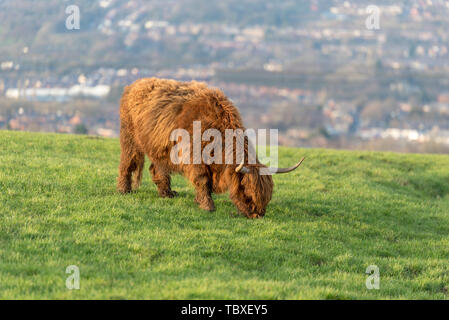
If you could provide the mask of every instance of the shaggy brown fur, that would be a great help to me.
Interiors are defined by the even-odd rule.
[[[245,129],[238,110],[220,90],[208,88],[205,84],[196,82],[180,82],[172,80],[150,78],[139,80],[125,88],[121,101],[120,110],[121,128],[120,132],[121,154],[118,182],[118,192],[126,193],[138,187],[141,181],[145,153],[151,161],[150,171],[154,182],[157,186],[160,197],[174,197],[177,193],[170,188],[170,173],[181,173],[192,183],[196,190],[195,200],[202,209],[211,211],[215,209],[211,193],[221,193],[229,191],[231,199],[241,213],[251,218],[262,217],[271,198],[273,189],[273,183],[271,175],[260,175],[257,167],[263,166],[257,161],[256,165],[247,165],[251,172],[246,174],[235,172],[236,164],[173,164],[170,158],[171,148],[177,143],[169,140],[173,130],[181,128],[187,130],[193,137],[193,121],[201,121],[201,133],[210,128],[220,130],[224,141],[225,129]]]

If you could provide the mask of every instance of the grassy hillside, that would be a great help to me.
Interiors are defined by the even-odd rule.
[[[0,298],[95,298],[182,299],[186,298],[237,299],[278,299],[429,298],[446,299],[449,295],[449,156],[290,149],[282,149],[280,164],[286,166],[305,154],[307,158],[302,167],[292,174],[275,176],[275,193],[264,220],[251,220],[231,215],[236,210],[225,195],[215,197],[217,211],[212,213],[200,211],[193,202],[193,190],[180,175],[174,179],[173,188],[181,195],[175,199],[159,199],[146,169],[143,186],[136,193],[123,196],[114,192],[119,156],[119,140],[67,135],[20,133],[0,131]],[[80,290],[67,290],[65,268],[70,265],[79,265],[81,275]],[[365,270],[371,264],[380,268],[380,290],[368,290],[365,285],[366,277]]]

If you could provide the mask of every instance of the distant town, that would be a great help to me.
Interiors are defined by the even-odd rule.
[[[210,16],[196,16],[195,5],[205,3],[199,0],[169,1],[173,6],[166,10],[166,1],[123,1],[104,0],[88,2],[78,1],[81,14],[81,27],[79,31],[64,30],[64,3],[55,1],[61,10],[36,13],[49,18],[43,25],[30,19],[29,25],[17,26],[1,9],[23,11],[28,1],[0,1],[0,20],[5,21],[8,32],[0,33],[0,129],[86,134],[117,138],[119,132],[118,107],[123,87],[142,77],[156,77],[202,81],[221,89],[240,109],[247,128],[279,128],[280,144],[290,146],[447,153],[449,146],[449,1],[375,1],[380,13],[378,29],[368,29],[366,25],[368,1],[286,1],[279,4],[261,0],[255,9],[251,1],[232,1],[222,4],[208,4]]]

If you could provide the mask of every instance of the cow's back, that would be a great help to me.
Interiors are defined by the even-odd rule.
[[[174,129],[186,129],[192,136],[193,121],[201,121],[203,131],[208,128],[222,129],[227,128],[242,127],[240,115],[238,111],[220,90],[210,89],[204,83],[194,82],[181,82],[173,80],[150,78],[138,80],[126,88],[121,102],[121,121],[125,119],[131,123],[134,138],[141,149],[152,158],[162,158],[169,157],[171,146],[176,142],[170,141],[170,136]]]

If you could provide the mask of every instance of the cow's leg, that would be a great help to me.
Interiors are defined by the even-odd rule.
[[[138,189],[141,183],[143,172],[144,165],[145,161],[145,157],[144,153],[138,152],[134,155],[133,161],[135,161],[136,168],[134,172],[133,171],[132,182],[132,189],[134,190]]]
[[[139,152],[130,155],[122,152],[119,168],[119,174],[117,186],[117,190],[121,193],[126,193],[131,192],[132,188],[137,189],[140,184],[142,174],[142,168],[144,164],[144,154]],[[133,181],[131,180],[134,172],[134,177]]]
[[[202,209],[209,211],[215,211],[215,206],[211,196],[211,189],[212,183],[211,183],[207,169],[203,166],[193,165],[184,173],[194,186],[196,190],[196,194],[195,201],[199,206]]]
[[[158,189],[159,196],[165,198],[165,197],[172,198],[176,196],[178,192],[171,190],[171,180],[169,171],[164,166],[157,162],[153,162],[150,167],[150,174],[151,172],[153,182],[155,183]]]
[[[139,151],[127,129],[122,126],[120,134],[121,152],[121,156],[120,160],[118,180],[117,185],[117,190],[121,193],[129,193],[132,189],[132,176],[134,171],[134,180],[133,185],[136,189],[139,186],[142,174],[142,170],[144,163],[144,153]]]

